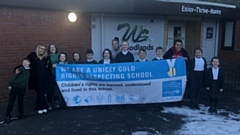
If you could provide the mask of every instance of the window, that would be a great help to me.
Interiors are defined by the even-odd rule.
[[[223,36],[222,40],[223,38],[222,45],[222,49],[229,50],[233,50],[234,40],[234,33],[235,21],[231,20],[227,20],[229,21],[224,21],[223,24],[223,29],[222,27],[223,32]]]

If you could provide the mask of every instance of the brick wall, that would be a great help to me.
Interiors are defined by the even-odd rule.
[[[233,63],[240,64],[240,50],[239,52],[240,48],[240,37],[239,39],[240,35],[240,19],[238,20],[236,20],[235,26],[234,41],[234,45],[233,50],[223,50],[221,46],[222,46],[222,41],[223,43],[222,36],[222,24],[220,24],[219,38],[218,53],[219,56],[221,61],[227,63]]]
[[[0,72],[0,101],[6,101],[8,97],[9,91],[7,88],[8,83],[13,74],[13,68],[18,65],[19,65],[22,58],[27,56],[31,52],[35,51],[37,45],[46,45],[46,46],[50,43],[56,43],[56,44],[60,53],[62,51],[67,53],[70,60],[72,59],[71,55],[73,51],[79,51],[85,59],[85,51],[87,48],[91,48],[91,14],[82,14],[78,13],[78,18],[77,22],[73,23],[68,22],[67,17],[67,11],[46,10],[36,9],[28,9],[8,7],[0,7],[0,53],[1,51],[0,64],[1,69]],[[27,95],[31,94],[35,94],[35,92],[29,92],[28,90]]]

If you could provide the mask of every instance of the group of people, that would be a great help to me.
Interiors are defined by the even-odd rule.
[[[147,51],[143,49],[139,49],[139,60],[134,60],[133,54],[128,49],[129,45],[127,41],[122,41],[120,46],[118,37],[112,40],[112,48],[111,50],[107,48],[103,50],[102,55],[103,58],[98,62],[93,59],[94,53],[92,49],[86,49],[86,60],[81,62],[81,56],[79,52],[73,52],[72,56],[73,60],[68,62],[67,58],[67,54],[63,52],[59,53],[56,45],[50,44],[47,48],[42,45],[37,46],[36,51],[31,53],[25,58],[22,60],[22,64],[14,69],[15,74],[11,81],[10,81],[8,89],[10,90],[9,101],[6,113],[6,123],[10,123],[11,119],[11,114],[16,97],[18,97],[18,119],[22,119],[24,116],[24,107],[23,102],[26,89],[35,90],[37,95],[35,108],[38,114],[46,113],[53,108],[53,104],[56,107],[60,107],[59,101],[62,98],[56,82],[55,72],[56,64],[106,64],[128,62],[144,62],[149,61],[146,59]],[[164,54],[163,48],[159,46],[155,49],[156,57],[151,60],[173,59],[182,57],[185,59],[187,67],[187,80],[191,101],[190,107],[194,109],[199,109],[198,102],[200,91],[205,87],[209,92],[210,112],[216,112],[217,110],[218,100],[223,90],[224,76],[222,69],[219,66],[219,60],[217,57],[213,57],[211,63],[212,67],[207,69],[207,64],[206,60],[202,55],[202,49],[198,48],[194,49],[194,57],[190,59],[187,52],[183,47],[181,40],[175,40],[172,48],[171,48]],[[155,109],[164,110],[162,104],[157,104]],[[139,110],[144,110],[144,105],[139,105]]]

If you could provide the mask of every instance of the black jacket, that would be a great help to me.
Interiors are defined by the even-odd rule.
[[[49,55],[48,57],[45,57],[41,60],[43,60],[45,65],[44,69],[40,70],[43,71],[44,71],[44,79],[42,80],[38,79],[40,78],[39,75],[40,67],[38,65],[39,58],[37,56],[35,52],[30,53],[27,57],[30,61],[31,62],[30,67],[30,74],[28,86],[28,89],[33,90],[31,89],[36,89],[38,87],[39,83],[39,81],[44,82],[45,86],[44,87],[48,84],[51,76],[52,75],[51,70],[52,68],[50,59]]]
[[[211,90],[211,86],[213,81],[213,77],[212,68],[208,68],[206,74],[205,83],[207,88],[208,86]],[[220,67],[219,69],[218,77],[217,81],[218,89],[224,89],[224,73],[222,69]]]
[[[193,78],[194,77],[193,74],[195,66],[195,58],[194,58],[190,60],[189,63],[188,67],[187,76],[188,81],[190,81],[192,77]],[[203,57],[202,57],[204,61],[204,77],[205,79],[207,68],[207,63],[205,58]]]

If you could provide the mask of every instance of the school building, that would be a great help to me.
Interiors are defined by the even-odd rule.
[[[37,0],[39,1],[26,0],[16,1],[2,0],[0,4],[0,43],[1,47],[0,68],[1,80],[0,89],[0,101],[6,101],[9,93],[7,86],[10,79],[13,75],[13,68],[20,64],[22,58],[27,56],[31,52],[35,51],[37,45],[47,45],[51,43],[55,43],[59,51],[67,52],[69,61],[72,59],[72,52],[79,51],[82,56],[82,60],[85,60],[85,51],[89,48],[93,48],[95,54],[94,59],[99,60],[103,57],[101,55],[104,48],[111,48],[111,42],[114,37],[118,37],[120,41],[124,40],[128,40],[130,46],[129,50],[133,52],[136,60],[138,58],[137,54],[139,49],[143,48],[147,50],[147,59],[151,60],[155,55],[155,47],[162,46],[166,52],[173,44],[174,39],[182,39],[184,48],[188,51],[190,57],[193,57],[193,49],[199,47],[203,49],[203,55],[209,62],[213,56],[219,56],[222,62],[229,63],[239,63],[240,53],[240,2],[233,0],[161,0],[61,0]],[[76,22],[70,22],[67,14],[71,12],[76,13],[77,18]],[[32,91],[27,93],[36,94]]]

